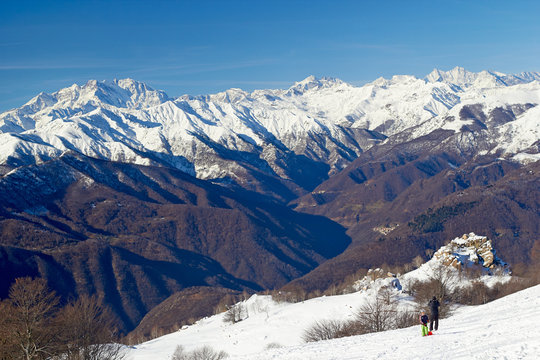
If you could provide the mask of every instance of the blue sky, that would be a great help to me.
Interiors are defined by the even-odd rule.
[[[389,77],[395,74],[409,74],[424,76],[434,68],[448,70],[459,64],[470,71],[493,70],[509,73],[540,70],[540,1],[316,1],[233,1],[135,1],[53,1],[2,0],[0,4],[0,112],[20,106],[41,91],[52,92],[75,83],[83,84],[90,79],[109,79],[130,77],[166,91],[169,96],[213,93],[234,87],[250,90],[262,88],[286,88],[310,75],[336,77],[359,86],[381,76]]]

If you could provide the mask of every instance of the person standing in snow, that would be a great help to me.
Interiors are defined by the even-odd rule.
[[[439,310],[440,304],[435,295],[431,300],[430,300],[428,304],[431,310],[430,325],[430,329],[428,330],[432,331],[433,329],[438,330]]]
[[[427,336],[431,334],[428,331],[427,323],[428,321],[428,316],[424,313],[426,312],[421,312],[420,319],[422,334],[422,336]]]

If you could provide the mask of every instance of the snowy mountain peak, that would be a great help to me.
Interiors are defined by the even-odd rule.
[[[540,80],[540,72],[524,72],[520,73],[515,75],[515,76],[524,80],[525,81],[536,81]]]
[[[202,98],[204,99],[216,102],[229,103],[236,103],[240,102],[245,99],[250,95],[241,89],[237,88],[232,88],[222,92]]]
[[[41,93],[23,106],[27,114],[37,113],[47,108],[62,109],[79,109],[88,107],[89,104],[92,108],[105,105],[109,105],[121,108],[141,109],[159,105],[169,99],[164,92],[155,90],[143,83],[135,81],[131,79],[121,79],[123,80],[105,81],[90,80],[82,86],[75,84],[71,86],[60,90],[52,94]]]
[[[292,94],[301,94],[311,90],[325,88],[334,87],[332,86],[343,84],[343,81],[335,78],[330,77],[326,77],[318,78],[313,75],[311,75],[301,81],[297,82],[292,86],[290,87],[288,92]]]
[[[53,105],[56,101],[54,97],[44,92],[42,92],[36,96],[29,101],[25,104],[24,104],[22,108],[30,112],[36,112]]]
[[[128,79],[115,80],[111,82],[107,81],[102,81],[90,80],[87,84],[82,87],[82,97],[89,97],[93,100],[98,100],[103,103],[123,108],[133,108],[138,109],[150,107],[158,105],[168,100],[168,96],[164,92],[155,90],[143,83],[127,78]]]
[[[295,83],[295,85],[300,84],[309,84],[314,82],[318,82],[318,79],[313,75],[311,75],[300,81]]]
[[[252,152],[261,162],[257,167],[269,162],[276,173],[281,174],[283,163],[278,157],[269,157],[269,147],[278,146],[280,152],[285,149],[319,162],[327,161],[333,171],[339,171],[349,164],[357,155],[378,143],[381,138],[361,130],[374,131],[389,137],[410,129],[409,133],[402,133],[411,141],[441,128],[458,132],[471,121],[469,117],[461,116],[463,107],[478,103],[485,104],[484,116],[490,121],[483,145],[488,152],[496,146],[506,154],[516,154],[530,148],[537,140],[538,122],[534,121],[540,109],[534,111],[534,105],[540,103],[540,83],[532,81],[540,77],[539,73],[526,73],[508,76],[493,72],[473,73],[458,67],[446,72],[436,69],[424,80],[408,75],[395,76],[388,80],[381,78],[362,87],[356,87],[334,78],[310,76],[283,90],[257,90],[251,93],[238,89],[230,89],[217,94],[196,97],[184,96],[171,101],[165,93],[131,79],[104,81],[92,80],[83,85],[75,84],[51,94],[41,93],[22,107],[0,114],[0,136],[4,137],[0,154],[0,165],[10,158],[45,158],[67,149],[75,149],[88,156],[140,163],[142,153],[155,153],[182,169],[189,163],[190,173],[203,178],[221,178],[228,173],[220,167],[212,167],[198,153],[207,147],[200,142],[202,138],[218,143],[230,150]],[[496,108],[504,109],[511,105],[516,113],[501,113],[494,122],[488,115]],[[10,133],[22,134],[28,130],[32,137],[13,137]],[[186,160],[177,163],[179,157]],[[312,137],[316,133],[323,137]]]
[[[142,102],[146,102],[145,106],[151,106],[158,105],[168,100],[168,97],[163,91],[155,90],[146,84],[129,78],[125,79],[115,80],[112,82],[119,87],[129,92],[131,100],[137,100],[132,103],[133,104],[137,103],[142,105]]]
[[[432,83],[439,82],[444,82],[466,87],[472,85],[477,78],[478,74],[466,70],[462,67],[457,66],[452,69],[448,71],[443,71],[438,69],[434,69],[431,73],[426,76],[425,80]]]
[[[451,70],[445,71],[435,69],[425,77],[425,81],[429,83],[435,83],[439,82],[446,83],[450,85],[458,85],[462,90],[470,87],[479,88],[484,88],[503,87],[532,82],[536,80],[540,80],[540,73],[536,72],[525,72],[514,75],[508,75],[500,72],[483,70],[477,73],[468,71],[461,67],[456,67]]]

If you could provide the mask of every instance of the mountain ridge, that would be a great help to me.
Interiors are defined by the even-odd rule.
[[[292,171],[282,159],[294,155],[305,157],[316,164],[330,165],[326,177],[340,171],[361,153],[388,137],[413,128],[419,129],[425,134],[431,127],[419,126],[428,122],[436,126],[452,116],[451,112],[457,105],[485,97],[499,97],[500,107],[508,104],[504,99],[510,93],[516,104],[540,104],[540,75],[536,73],[511,77],[516,84],[499,83],[487,88],[474,84],[462,89],[460,82],[493,76],[502,78],[499,73],[469,73],[460,67],[447,72],[437,71],[438,78],[431,74],[425,80],[410,76],[394,76],[391,80],[380,79],[358,88],[337,79],[308,77],[285,90],[256,90],[250,93],[235,89],[208,96],[170,98],[164,93],[130,79],[99,82],[92,80],[82,86],[74,85],[52,94],[41,94],[20,108],[0,114],[1,165],[8,168],[37,162],[56,157],[66,150],[74,150],[91,157],[142,164],[159,164],[174,167],[203,179],[244,183],[246,172],[238,163],[229,161],[222,151],[250,154],[263,172],[296,182],[287,175]],[[446,79],[453,79],[458,83],[450,84]]]
[[[308,77],[286,89],[245,91],[234,88],[214,95],[171,97],[130,79],[75,85],[52,94],[41,94],[21,108],[0,115],[0,206],[1,262],[10,276],[44,276],[60,294],[73,295],[53,279],[51,273],[79,287],[75,295],[99,293],[123,320],[123,329],[130,332],[142,317],[170,294],[191,287],[226,287],[226,292],[215,290],[216,302],[228,292],[266,288],[301,289],[306,292],[324,291],[358,270],[387,263],[401,267],[460,232],[486,233],[508,261],[524,264],[534,261],[533,249],[538,243],[538,160],[540,156],[540,83],[533,73],[511,77],[496,72],[471,73],[459,68],[446,72],[436,71],[430,81],[403,74],[356,87],[337,79]],[[89,266],[81,266],[80,257],[85,255]],[[166,316],[157,309],[151,319]],[[0,285],[5,293],[11,277]],[[151,329],[152,319],[144,325]]]

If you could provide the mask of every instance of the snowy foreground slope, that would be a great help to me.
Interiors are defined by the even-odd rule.
[[[233,357],[237,359],[385,359],[537,359],[540,351],[540,339],[536,330],[540,317],[540,286],[536,286],[485,305],[459,309],[455,315],[441,321],[440,328],[432,337],[420,337],[420,326],[384,332],[319,342],[286,348],[274,349],[255,354]]]
[[[298,339],[299,329],[308,326],[313,319],[334,315],[341,319],[348,309],[357,307],[361,302],[359,293],[314,299],[303,303],[283,306],[267,314],[262,313],[255,316],[263,321],[246,321],[232,325],[223,323],[220,315],[207,319],[190,328],[189,334],[184,330],[139,345],[130,351],[128,358],[134,360],[169,359],[179,343],[189,349],[207,344],[218,350],[223,350],[229,353],[231,359],[412,359],[536,359],[540,351],[540,339],[536,330],[540,319],[540,284],[484,305],[458,308],[451,317],[441,320],[439,330],[431,337],[420,337],[420,326],[384,332],[298,345],[286,346]],[[283,347],[266,350],[259,348],[263,337],[267,343],[280,342]]]
[[[247,318],[235,324],[223,322],[224,313],[203,319],[176,332],[136,346],[130,349],[128,358],[132,360],[169,359],[177,345],[181,345],[188,351],[207,345],[218,351],[225,351],[233,359],[414,359],[422,358],[463,359],[534,358],[540,349],[540,340],[534,330],[540,319],[540,285],[482,306],[458,307],[451,317],[441,320],[440,330],[433,337],[421,338],[419,326],[379,333],[305,344],[302,339],[303,332],[317,320],[352,320],[356,311],[365,303],[371,301],[382,287],[390,288],[399,309],[412,310],[416,307],[410,296],[404,291],[413,280],[425,280],[442,264],[450,264],[448,268],[458,274],[453,266],[458,260],[462,267],[481,266],[485,274],[481,278],[485,283],[504,282],[510,278],[506,264],[496,256],[488,238],[470,233],[452,241],[437,252],[432,259],[415,270],[401,276],[379,277],[383,271],[377,270],[355,283],[356,293],[315,298],[299,303],[276,303],[271,296],[254,295],[241,304],[247,309]],[[466,286],[467,280],[457,276],[447,284],[452,288]]]

